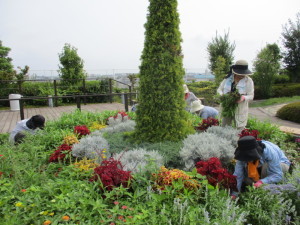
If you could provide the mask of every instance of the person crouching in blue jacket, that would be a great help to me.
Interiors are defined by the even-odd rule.
[[[277,183],[282,181],[284,173],[288,171],[291,163],[287,158],[282,150],[276,145],[268,141],[263,140],[258,142],[253,136],[244,136],[238,140],[238,146],[235,151],[235,158],[237,161],[235,167],[234,175],[236,176],[237,184],[237,189],[239,192],[243,191],[243,188],[248,185],[253,185],[257,188],[264,184],[268,184]],[[231,192],[231,198],[234,199],[238,196],[238,192]]]
[[[190,112],[199,115],[202,119],[206,119],[210,117],[212,118],[216,118],[217,117],[219,112],[215,108],[207,106],[202,105],[202,104],[201,100],[196,100],[191,103],[191,108]]]

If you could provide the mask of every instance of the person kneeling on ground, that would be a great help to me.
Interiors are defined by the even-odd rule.
[[[206,119],[210,117],[212,118],[216,118],[218,114],[218,110],[212,107],[202,105],[201,100],[195,100],[197,101],[193,101],[192,103],[190,112],[199,115],[202,119]]]
[[[283,174],[288,171],[291,163],[287,158],[282,150],[276,145],[268,141],[263,140],[258,142],[253,136],[244,136],[238,140],[238,146],[235,151],[235,158],[237,161],[235,167],[234,175],[236,176],[237,184],[237,190],[240,192],[245,190],[245,186],[249,185],[253,185],[257,188],[264,184],[269,184],[281,182],[283,178]],[[239,193],[233,191],[230,198],[235,199]]]
[[[34,115],[36,116],[32,116],[30,119],[26,119],[19,121],[13,130],[10,134],[9,140],[12,144],[16,143],[20,143],[25,136],[25,132],[28,132],[33,134],[35,133],[37,128],[42,129],[44,128],[45,120],[44,116],[40,115]]]

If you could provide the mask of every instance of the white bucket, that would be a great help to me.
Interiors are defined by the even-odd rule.
[[[16,111],[20,110],[19,101],[20,100],[11,100],[10,103],[10,107],[11,111]],[[9,99],[20,99],[21,97],[21,95],[19,94],[10,94],[9,97]]]

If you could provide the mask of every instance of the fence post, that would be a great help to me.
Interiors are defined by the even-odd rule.
[[[129,111],[128,108],[128,94],[126,93],[124,93],[124,99],[125,107],[125,111],[128,112]]]
[[[22,94],[22,82],[20,81],[16,82],[18,83],[19,94]]]
[[[55,99],[54,97],[55,102],[54,100],[54,106],[57,107],[58,106],[57,97],[57,82],[55,79],[53,85],[54,83],[54,93]]]
[[[24,106],[23,102],[24,104],[22,97],[19,99],[20,112],[20,116],[21,120],[24,120],[25,116],[24,118]]]
[[[83,91],[84,95],[87,95],[86,94],[86,85],[85,78],[82,79],[83,85]],[[84,105],[88,104],[87,103],[86,96],[85,96],[84,97]]]
[[[110,96],[109,94],[110,103],[112,103],[112,80],[113,79],[109,78],[109,92]]]
[[[77,110],[78,108],[80,112],[81,110],[81,100],[79,96],[76,96],[76,98]]]
[[[132,88],[133,87],[129,86],[129,94],[130,92],[129,97],[129,104],[132,105],[132,98],[131,91],[132,93]]]

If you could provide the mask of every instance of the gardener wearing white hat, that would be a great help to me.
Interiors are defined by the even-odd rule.
[[[198,99],[194,94],[193,92],[190,92],[186,84],[183,85],[185,95],[184,97],[186,104],[186,108],[185,106],[186,111],[190,111],[192,102],[196,100],[198,100]]]
[[[221,96],[228,93],[237,91],[241,96],[237,103],[238,105],[236,109],[233,117],[222,117],[222,126],[231,125],[233,121],[237,129],[243,130],[247,124],[248,116],[248,102],[254,99],[254,85],[252,80],[249,76],[253,73],[248,69],[248,65],[247,61],[243,60],[238,60],[235,65],[231,66],[231,69],[229,73],[221,83],[218,89],[217,88],[217,93],[221,95]]]
[[[197,101],[193,101],[192,103],[190,112],[192,113],[196,113],[198,115],[203,119],[206,119],[210,117],[212,118],[216,118],[218,114],[218,112],[215,108],[207,106],[202,105],[202,104],[201,100],[195,100]]]

